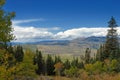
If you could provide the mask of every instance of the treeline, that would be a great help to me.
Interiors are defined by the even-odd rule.
[[[105,74],[104,73],[110,74],[113,73],[119,73],[120,71],[120,62],[116,59],[111,59],[113,60],[107,59],[106,59],[103,61],[98,60],[97,57],[99,56],[92,57],[90,56],[91,52],[89,48],[87,48],[85,52],[85,56],[75,57],[72,59],[71,59],[61,60],[63,59],[59,56],[55,56],[48,54],[47,57],[44,57],[41,52],[41,51],[36,50],[36,54],[33,59],[33,64],[38,66],[37,67],[35,70],[36,74],[41,75],[47,76],[46,75],[52,76],[56,76],[56,75],[60,76],[64,76],[72,78],[73,77],[79,78],[83,73],[85,73],[88,75]]]
[[[84,64],[83,66],[83,62],[81,62],[77,59],[79,58],[73,58],[71,62],[69,59],[66,59],[64,62],[60,56],[55,56],[48,54],[46,58],[44,57],[43,56],[41,52],[41,51],[36,50],[36,54],[33,59],[33,64],[36,65],[37,65],[37,69],[35,71],[36,73],[40,75],[40,74],[47,75],[59,75],[57,74],[62,75],[63,75],[64,77],[65,73],[64,71],[68,69],[75,68],[83,68]],[[74,70],[73,73],[75,73]]]

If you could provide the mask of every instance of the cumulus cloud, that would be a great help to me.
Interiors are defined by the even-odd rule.
[[[17,39],[16,42],[33,42],[48,39],[46,40],[51,39],[59,39],[57,40],[64,39],[73,39],[81,37],[85,37],[96,36],[106,36],[108,28],[102,27],[86,28],[85,27],[81,28],[76,28],[63,31],[59,31],[62,29],[58,27],[47,28],[37,27],[37,28],[33,26],[25,26],[25,27],[17,25],[24,22],[28,22],[35,21],[35,19],[33,20],[24,20],[23,22],[21,21],[16,21],[14,22],[13,20],[14,26],[13,24],[14,29],[14,33]],[[120,28],[118,26],[117,31],[119,36],[120,34]],[[55,34],[54,31],[57,31]]]
[[[72,39],[80,37],[84,37],[95,36],[105,36],[107,31],[107,28],[77,28],[73,29],[67,30],[63,32],[59,32],[54,36],[57,38],[61,38],[61,39],[65,38],[68,39]]]
[[[59,33],[55,34],[55,38],[58,39],[73,39],[81,37],[86,37],[95,36],[99,37],[102,36],[106,36],[107,34],[107,30],[110,28],[102,27],[97,27],[91,28],[87,28],[83,27],[85,28],[78,28],[67,30],[63,32],[57,32]],[[118,35],[120,35],[120,27],[118,27],[116,28]]]
[[[13,32],[16,37],[16,40],[13,42],[32,42],[39,41],[45,39],[53,39],[54,34],[50,31],[56,31],[61,29],[59,27],[45,28],[41,27],[37,27],[37,28],[33,26],[20,26],[19,24],[32,22],[35,21],[41,21],[41,19],[31,19],[29,20],[22,20],[24,21],[21,20],[13,21],[13,25],[12,25],[14,29],[14,32]]]
[[[52,33],[45,30],[46,29],[32,27],[21,27],[17,26],[15,27],[14,28],[14,34],[15,34],[17,39],[19,40],[20,39],[25,39],[23,40],[27,39],[25,40],[30,39],[38,39],[47,38],[45,39],[50,38],[54,35]]]
[[[16,35],[17,41],[25,41],[23,42],[32,41],[38,41],[46,39],[74,39],[79,37],[83,37],[96,36],[105,36],[107,31],[107,28],[79,28],[67,30],[63,32],[54,33],[49,31],[47,30],[49,29],[42,28],[28,27],[24,27],[16,26],[15,28],[14,26],[14,31],[15,29],[14,34]]]

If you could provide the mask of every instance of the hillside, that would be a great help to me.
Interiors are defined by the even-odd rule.
[[[82,38],[78,38],[70,41],[69,45],[83,47],[81,48],[86,48],[87,47],[93,49],[98,49],[101,43],[102,45],[105,41],[105,37],[100,37],[90,36],[92,37]]]
[[[79,38],[72,40],[51,40],[38,42],[32,43],[27,43],[25,44],[24,42],[23,47],[26,48],[24,49],[29,48],[34,51],[35,51],[37,47],[41,52],[42,50],[42,53],[47,54],[55,54],[63,56],[66,54],[66,56],[75,56],[84,55],[86,48],[91,48],[92,54],[91,53],[92,57],[98,48],[99,48],[100,44],[104,43],[105,41],[105,37],[97,37],[91,36],[93,37],[83,38]]]

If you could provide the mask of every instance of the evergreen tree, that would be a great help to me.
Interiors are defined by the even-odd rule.
[[[22,46],[18,45],[15,50],[15,51],[14,55],[17,62],[22,62],[23,60],[24,54]]]
[[[84,64],[82,60],[80,63],[77,56],[75,59],[75,56],[71,62],[71,65],[69,61],[68,60],[69,64],[68,64],[70,67],[68,69],[72,66],[73,67],[80,68],[78,69],[84,68]],[[66,65],[66,64],[65,63],[65,65]]]
[[[55,74],[54,71],[55,67],[54,69],[54,62],[51,56],[49,55],[47,56],[46,65],[46,70],[48,75],[54,75]]]
[[[72,63],[71,61],[71,66],[76,67],[78,68],[79,62],[78,63],[78,58],[73,58]]]
[[[90,63],[90,56],[91,50],[88,48],[86,48],[85,55],[85,63]]]
[[[14,54],[14,51],[11,43],[8,47],[8,49],[7,49],[9,53]]]
[[[104,59],[104,45],[101,45],[99,49],[97,50],[96,59],[98,61],[103,61]]]
[[[115,20],[113,16],[110,21],[108,23],[109,25],[107,26],[111,29],[108,29],[108,32],[106,38],[105,46],[104,55],[104,59],[108,58],[113,59],[117,59],[119,56],[119,47],[118,36],[116,28],[117,27],[119,26],[117,25]]]
[[[81,61],[78,65],[79,70],[80,69],[83,69],[84,67],[84,63]]]
[[[106,59],[110,59],[110,60],[114,59],[118,59],[120,56],[120,52],[118,38],[117,29],[115,28],[119,25],[117,25],[115,20],[114,17],[111,17],[111,20],[107,23],[109,24],[108,27],[109,27],[108,32],[106,36],[106,40],[105,44],[100,46],[101,47],[97,50],[96,59],[100,61],[104,61]]]
[[[44,74],[45,72],[45,67],[44,69],[45,65],[42,55],[41,51],[36,50],[36,54],[33,59],[34,65],[38,64],[37,65],[36,73],[40,75],[40,74]]]
[[[59,63],[57,62],[62,62],[60,56],[55,56],[55,59],[54,64]]]
[[[14,12],[7,12],[3,10],[3,7],[6,1],[7,0],[0,0],[0,44],[1,46],[0,47],[2,47],[6,49],[7,49],[7,43],[14,39],[15,38],[12,32],[13,32],[12,23],[11,19],[14,18],[15,14]]]
[[[67,58],[66,61],[64,63],[64,68],[66,69],[70,69],[71,64],[69,60]]]

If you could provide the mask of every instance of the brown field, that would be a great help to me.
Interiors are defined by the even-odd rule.
[[[52,54],[63,55],[63,54],[67,56],[67,55],[72,56],[77,56],[84,55],[85,51],[85,49],[88,47],[84,48],[86,47],[73,46],[69,46],[71,45],[67,46],[55,45],[37,45],[37,48],[41,51],[43,52],[41,53],[48,54]],[[93,57],[94,53],[96,53],[96,49],[91,49],[91,54]]]

